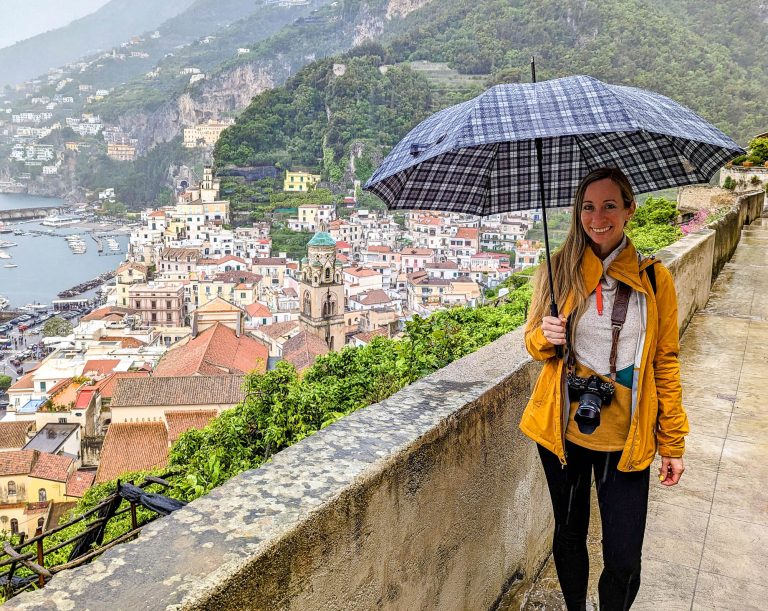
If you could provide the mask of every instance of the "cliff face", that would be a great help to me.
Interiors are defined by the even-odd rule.
[[[134,112],[122,116],[119,121],[120,126],[139,141],[139,152],[144,153],[156,144],[169,141],[183,133],[183,128],[210,119],[217,120],[236,113],[246,107],[254,96],[281,84],[302,66],[324,55],[339,53],[365,41],[377,39],[386,29],[388,21],[405,16],[411,12],[427,4],[432,0],[392,0],[377,6],[375,2],[360,4],[354,16],[345,18],[346,23],[339,28],[338,35],[330,45],[314,47],[311,41],[297,40],[297,49],[303,47],[304,51],[292,50],[290,56],[281,54],[271,57],[263,57],[248,63],[240,64],[201,82],[193,88],[172,99],[152,113]]]
[[[216,120],[245,107],[255,95],[273,87],[286,70],[286,66],[274,61],[261,61],[250,64],[240,65],[203,82],[192,91],[188,91],[169,101],[152,113],[135,112],[120,116],[119,124],[127,132],[139,140],[139,150],[144,152],[156,144],[169,141],[182,133],[183,128],[210,119]]]

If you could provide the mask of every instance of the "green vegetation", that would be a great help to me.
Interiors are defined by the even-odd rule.
[[[307,244],[314,235],[312,232],[299,232],[293,231],[280,224],[273,224],[270,234],[272,241],[272,253],[287,253],[287,256],[295,260],[299,260],[305,256],[307,251]]]
[[[355,149],[356,178],[362,181],[368,178],[386,150],[392,147],[415,124],[430,113],[430,87],[427,80],[405,66],[393,66],[383,73],[378,69],[384,61],[384,51],[372,46],[364,50],[372,55],[343,57],[320,60],[303,69],[284,86],[256,96],[234,125],[223,132],[215,148],[216,166],[229,164],[244,165],[274,164],[285,169],[301,166],[321,169],[324,177],[338,183],[343,179],[351,149]],[[334,63],[343,63],[346,67],[343,75],[334,75]]]
[[[171,448],[168,480],[174,485],[169,491],[152,484],[147,490],[189,501],[205,494],[240,472],[261,466],[276,453],[356,410],[384,399],[416,380],[495,340],[523,323],[530,302],[531,284],[523,283],[509,295],[506,303],[476,308],[459,307],[437,313],[425,319],[417,317],[407,323],[405,339],[395,340],[377,337],[366,347],[345,347],[342,351],[322,356],[300,377],[290,364],[281,361],[274,370],[261,374],[251,373],[246,379],[247,399],[241,404],[224,412],[204,429],[187,431]],[[115,490],[115,482],[93,486],[64,520],[79,515],[92,508]],[[130,516],[127,512],[109,523],[105,540],[109,540],[130,530]],[[84,530],[82,522],[55,534],[45,545],[51,547]],[[65,562],[72,547],[67,546],[46,558],[46,566]],[[140,482],[144,472],[123,475],[120,480]],[[149,519],[154,515],[139,507],[139,524]]]
[[[58,316],[55,316],[44,323],[41,333],[43,337],[65,337],[71,334],[73,330],[72,324],[67,320]]]
[[[181,163],[194,165],[202,153],[194,149],[187,149],[181,146],[181,136],[171,141],[157,145],[146,154],[133,161],[117,161],[107,157],[106,152],[102,151],[89,155],[78,155],[76,159],[78,180],[81,186],[92,191],[113,187],[119,200],[129,208],[138,209],[154,203],[163,192],[167,198],[167,179],[169,166]]]
[[[626,228],[626,232],[636,249],[647,256],[676,241],[683,235],[681,229],[673,224],[676,220],[679,214],[676,203],[665,198],[657,197],[649,197],[644,204],[638,206],[635,213]]]
[[[547,223],[550,248],[554,252],[564,241],[567,235],[571,223],[572,213],[569,211],[548,211],[547,216]],[[543,222],[535,222],[526,234],[526,239],[544,242]]]
[[[4,392],[13,384],[13,379],[9,376],[4,374],[0,374],[0,392]]]

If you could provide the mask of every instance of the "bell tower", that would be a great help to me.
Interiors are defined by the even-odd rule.
[[[331,350],[339,352],[345,345],[344,296],[341,262],[336,260],[336,242],[327,232],[317,232],[309,242],[307,257],[302,258],[299,290],[300,310],[299,322],[302,329],[323,339]]]

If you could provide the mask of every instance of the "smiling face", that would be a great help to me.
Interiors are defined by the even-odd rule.
[[[627,208],[618,184],[609,178],[605,178],[591,183],[586,187],[580,213],[580,220],[583,228],[589,239],[593,250],[600,258],[604,258],[620,244],[624,235],[624,226],[636,209],[634,200]]]

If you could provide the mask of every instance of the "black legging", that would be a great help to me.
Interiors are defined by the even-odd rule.
[[[556,455],[540,446],[539,451],[547,480],[555,517],[555,531],[553,543],[553,555],[561,588],[569,611],[582,611],[586,608],[589,562],[586,540],[589,526],[591,477],[594,472],[602,523],[602,541],[604,568],[599,581],[600,611],[623,611],[630,608],[637,594],[640,584],[641,556],[647,512],[650,468],[637,472],[621,472],[616,469],[621,452],[600,452],[586,449],[566,441],[567,464],[564,468]]]

